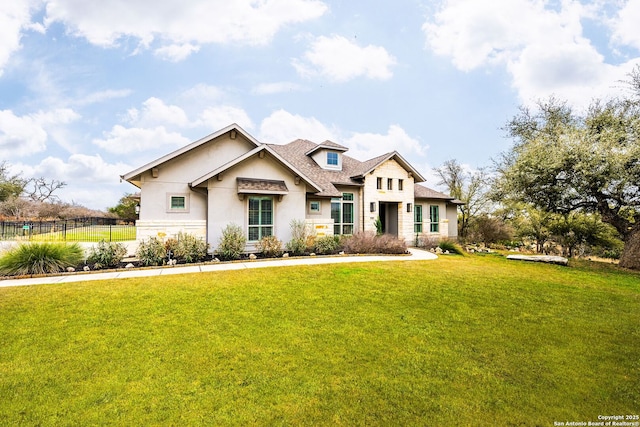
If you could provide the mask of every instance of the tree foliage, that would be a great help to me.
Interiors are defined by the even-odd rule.
[[[631,268],[640,268],[640,67],[633,72],[630,86],[635,90],[630,96],[606,101],[594,101],[583,115],[576,113],[565,103],[554,98],[538,103],[537,109],[521,108],[519,113],[506,126],[507,135],[515,140],[514,146],[497,163],[498,179],[496,183],[494,195],[497,199],[526,202],[546,211],[568,215],[572,212],[597,212],[602,220],[615,228],[625,243],[620,265]]]
[[[137,219],[136,206],[138,203],[137,199],[135,198],[133,194],[128,193],[123,195],[116,206],[108,208],[108,212],[115,215],[119,218],[124,220],[133,222]]]
[[[483,168],[478,169],[474,171],[467,170],[454,159],[446,161],[440,168],[434,168],[434,171],[440,179],[438,184],[446,186],[451,196],[465,203],[458,206],[459,211],[458,220],[458,234],[461,239],[467,238],[472,219],[486,212],[489,200],[487,196],[487,187],[489,180],[487,171]]]

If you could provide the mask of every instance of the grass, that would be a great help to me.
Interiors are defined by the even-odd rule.
[[[97,424],[150,425],[553,425],[554,421],[597,421],[597,415],[638,414],[640,398],[640,275],[605,265],[578,262],[570,268],[510,261],[494,255],[448,256],[435,261],[296,267],[0,289],[0,425],[93,425]]]
[[[136,227],[131,225],[96,225],[84,227],[72,228],[65,231],[57,231],[39,234],[34,234],[30,236],[23,236],[23,238],[28,238],[35,241],[63,241],[86,242],[99,242],[103,240],[108,241],[127,241],[136,239]]]

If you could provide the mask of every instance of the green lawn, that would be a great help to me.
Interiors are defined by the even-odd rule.
[[[416,262],[407,261],[248,270],[216,273],[0,289],[0,425],[426,425],[433,426],[554,425],[554,421],[597,421],[598,415],[640,414],[640,274],[627,273],[607,265],[582,263],[567,267],[515,262],[491,255],[441,257],[438,261]]]
[[[108,241],[127,241],[136,239],[136,227],[132,225],[95,225],[83,227],[71,228],[65,231],[56,231],[29,236],[30,240],[39,241],[58,241],[81,242],[98,242],[102,240]]]

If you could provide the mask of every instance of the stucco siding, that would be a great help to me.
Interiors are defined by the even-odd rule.
[[[289,193],[280,197],[275,194],[273,208],[274,212],[273,234],[284,242],[290,241],[291,237],[290,223],[293,219],[305,220],[306,186],[303,182],[296,183],[295,177],[277,161],[266,154],[263,159],[257,155],[243,162],[224,172],[220,180],[216,177],[211,178],[208,183],[209,201],[209,215],[208,236],[209,242],[214,249],[218,246],[223,230],[228,224],[233,223],[241,226],[246,234],[248,230],[248,200],[251,195],[238,195],[236,178],[251,178],[284,181]],[[254,249],[254,244],[249,242],[246,248],[250,251]]]

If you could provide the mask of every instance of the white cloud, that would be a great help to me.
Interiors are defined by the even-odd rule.
[[[110,89],[107,90],[91,93],[83,97],[75,102],[75,104],[83,106],[88,105],[99,103],[114,99],[128,97],[133,91],[129,89],[125,89],[117,90]]]
[[[290,82],[274,82],[270,83],[264,83],[260,84],[253,88],[252,93],[259,95],[268,95],[286,92],[290,92],[299,91],[304,89],[304,87],[296,83]]]
[[[382,47],[370,45],[363,47],[341,36],[335,35],[331,37],[320,36],[311,43],[311,48],[304,54],[303,59],[296,59],[291,63],[302,76],[322,75],[333,81],[344,82],[359,77],[366,77],[371,79],[384,80],[390,79],[393,75],[391,69],[396,63],[396,59]]]
[[[638,25],[640,21],[640,0],[628,0],[622,9],[620,9],[615,19],[611,23],[611,27],[613,31],[613,41],[622,44],[632,46],[639,50],[640,50],[640,31],[638,31]]]
[[[595,5],[584,5],[576,0],[565,0],[552,9],[545,0],[494,0],[488,1],[466,0],[445,0],[436,15],[423,26],[428,45],[435,53],[449,57],[457,68],[463,71],[469,71],[487,66],[504,66],[512,76],[512,84],[522,102],[531,102],[554,94],[578,106],[585,106],[595,97],[603,96],[612,92],[611,86],[630,70],[629,64],[615,65],[608,64],[589,39],[585,37],[581,19],[595,19],[598,15]]]
[[[180,127],[188,127],[192,125],[183,109],[175,105],[168,105],[163,101],[155,97],[152,97],[143,102],[142,112],[135,108],[128,110],[129,122],[139,127],[149,127],[161,125],[162,126],[174,125]]]
[[[52,134],[55,135],[60,125],[68,124],[76,120],[80,117],[77,113],[70,109],[63,108],[50,111],[40,111],[33,114],[22,116],[17,116],[10,110],[0,110],[0,154],[6,158],[24,157],[47,150],[47,142]]]
[[[48,180],[54,179],[65,182],[67,185],[55,193],[64,201],[77,203],[90,208],[103,210],[109,206],[114,206],[124,192],[132,192],[133,188],[125,188],[120,182],[119,175],[134,168],[130,165],[119,162],[114,164],[106,161],[99,155],[93,156],[81,154],[73,154],[66,160],[57,157],[49,156],[36,165],[18,164],[11,165],[11,172],[20,173],[25,177],[44,177]]]
[[[189,43],[185,43],[181,44],[173,44],[161,47],[155,50],[154,54],[162,59],[164,59],[173,62],[179,62],[185,59],[192,53],[199,51],[200,47]]]
[[[399,152],[407,161],[412,162],[415,157],[421,157],[425,156],[429,146],[422,146],[419,141],[409,136],[404,129],[397,125],[391,125],[388,130],[386,135],[371,133],[355,133],[350,137],[344,140],[342,144],[350,148],[348,154],[353,157],[363,161],[395,150]]]
[[[318,18],[326,12],[327,6],[319,0],[267,0],[257,2],[253,0],[192,0],[188,2],[173,0],[159,2],[155,0],[141,0],[132,2],[128,0],[111,0],[107,2],[89,2],[74,0],[48,0],[45,23],[63,22],[74,35],[85,38],[92,44],[107,47],[115,46],[122,40],[129,37],[139,40],[139,48],[148,48],[154,41],[164,46],[183,46],[178,49],[171,47],[163,53],[170,53],[167,58],[174,60],[187,55],[199,45],[210,43],[239,43],[253,45],[267,44],[283,26]]]
[[[236,123],[245,129],[249,129],[253,128],[253,123],[245,110],[237,107],[228,106],[209,107],[200,114],[200,124],[215,131],[224,127],[232,123]]]
[[[30,28],[37,30],[37,27],[32,26],[30,22],[31,18],[31,11],[34,1],[4,1],[0,7],[0,76],[2,75],[4,67],[13,53],[20,49],[20,42],[23,30]]]
[[[120,125],[116,125],[108,132],[104,132],[104,139],[94,139],[93,143],[108,152],[119,154],[124,154],[149,150],[160,148],[164,146],[176,148],[180,147],[189,143],[189,139],[176,132],[170,132],[163,126],[157,126],[153,128],[126,128]]]
[[[318,143],[327,140],[336,140],[337,132],[329,128],[313,117],[309,118],[292,114],[284,110],[278,110],[273,113],[262,121],[260,127],[260,135],[259,140],[266,143],[281,144],[285,144],[293,141],[297,139],[307,139]]]

